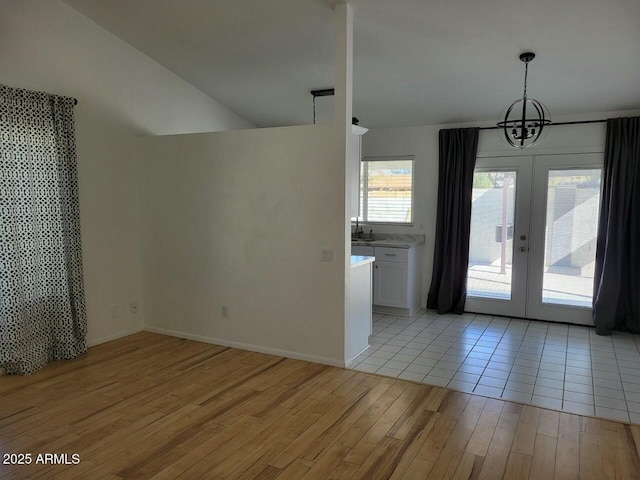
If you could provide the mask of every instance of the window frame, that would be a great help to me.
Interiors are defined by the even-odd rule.
[[[360,179],[359,184],[360,188],[358,193],[359,203],[362,199],[362,207],[357,218],[352,216],[351,224],[355,226],[356,218],[360,225],[383,225],[409,227],[413,227],[415,220],[415,167],[416,169],[415,155],[391,155],[389,156],[367,156],[361,158]],[[368,178],[363,178],[364,168],[365,162],[381,162],[383,161],[387,162],[394,161],[411,161],[411,222],[377,221],[364,220],[364,216],[367,212],[368,196],[364,198],[363,193],[368,191]]]

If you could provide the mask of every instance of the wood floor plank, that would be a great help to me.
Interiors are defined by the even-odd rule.
[[[416,455],[419,458],[430,461],[435,463],[440,455],[446,444],[469,400],[470,396],[456,392],[449,392],[446,397],[449,401],[444,400],[438,410],[432,430],[430,434],[424,441],[422,446]]]
[[[366,395],[367,390],[364,386],[359,389],[354,390],[346,397],[325,397],[322,403],[334,405],[306,431],[291,443],[283,452],[269,463],[278,468],[283,469],[287,467],[291,462],[303,454],[313,443],[317,438],[330,428],[337,422],[341,421],[344,414],[352,410],[362,398]]]
[[[600,479],[604,478],[604,470],[602,458],[602,450],[601,437],[599,433],[581,432],[579,437],[580,447],[580,462],[579,466],[580,478],[585,480],[596,479]]]
[[[531,463],[532,459],[530,455],[523,454],[512,450],[507,461],[503,477],[495,477],[498,478],[502,478],[505,480],[519,480],[528,478],[531,468]]]
[[[367,456],[352,478],[355,480],[370,480],[385,479],[389,478],[393,470],[390,465],[402,445],[402,441],[394,438],[385,436],[375,447],[371,454]]]
[[[400,440],[405,439],[415,424],[425,413],[429,411],[430,400],[429,397],[431,387],[426,386],[426,388],[420,387],[419,393],[412,404],[405,411],[402,415],[395,423],[389,431],[387,435]]]
[[[410,406],[421,390],[420,386],[414,385],[410,385],[384,413],[362,438],[353,448],[345,460],[352,463],[362,465],[400,417]]]
[[[24,452],[79,453],[80,465],[0,465],[0,479],[142,479],[291,480],[375,480],[541,478],[548,479],[640,479],[640,427],[552,411],[339,368],[143,332],[91,348],[87,355],[72,361],[53,362],[39,372],[27,377],[0,375],[0,452]]]
[[[476,456],[485,457],[500,417],[504,402],[490,398],[484,408],[465,451]]]
[[[314,462],[310,462],[299,458],[295,460],[276,477],[279,480],[298,480],[312,468]]]
[[[540,409],[536,407],[525,405],[522,409],[516,431],[512,446],[512,450],[530,456],[533,454],[534,447],[540,414]]]
[[[481,469],[484,458],[465,452],[462,457],[452,478],[454,480],[463,480],[476,479],[478,476]]]
[[[223,430],[191,451],[173,465],[179,464],[183,469],[183,473],[177,477],[186,479],[195,478],[212,478],[209,473],[227,457],[243,446],[265,430],[271,427],[277,422],[277,417],[266,420],[259,420],[247,416],[242,423],[239,422]]]
[[[389,480],[398,480],[404,478],[406,472],[410,470],[416,459],[416,455],[421,449],[425,439],[430,435],[436,420],[434,412],[427,410],[422,413],[422,416],[416,423],[413,430],[409,433],[410,439],[404,438],[405,442],[410,442],[391,475]],[[434,462],[429,462],[431,468]]]
[[[357,471],[360,467],[359,465],[350,463],[342,460],[324,480],[351,480],[355,475]]]
[[[634,425],[629,426],[629,430],[631,434],[631,438],[633,441],[633,446],[636,452],[636,456],[640,456],[640,426]]]
[[[554,478],[556,480],[574,480],[579,478],[579,470],[580,446],[579,442],[580,428],[580,419],[577,415],[562,413],[559,416],[558,440],[556,452],[556,460]]]
[[[630,430],[629,426],[621,423],[610,421],[601,421],[601,430],[603,453],[603,466],[605,478],[639,478],[638,471],[639,460],[632,441],[630,443]]]
[[[415,457],[422,443],[420,438],[429,435],[431,428],[434,412],[427,410],[422,411],[417,419],[413,422],[409,431],[403,436],[399,445],[393,456],[385,466],[386,472],[383,478],[391,480],[402,477],[404,473],[409,467],[412,461]]]
[[[418,458],[414,458],[411,462],[407,470],[403,474],[401,478],[403,480],[423,480],[427,478],[434,463],[429,461]]]
[[[458,418],[443,415],[437,411],[432,418],[433,422],[433,426],[429,434],[424,440],[419,451],[417,453],[415,457],[435,463],[446,444],[451,433],[456,426]]]
[[[316,422],[320,419],[321,414],[309,412],[310,408],[316,401],[309,398],[308,406],[302,408],[298,411],[290,412],[284,415],[275,428],[270,428],[265,430],[235,451],[212,468],[211,473],[216,473],[222,478],[228,475],[240,478],[251,478],[251,473],[270,462]]]
[[[484,480],[491,480],[503,477],[513,441],[520,416],[521,409],[515,408],[508,403],[505,403],[486,455],[478,478]]]
[[[550,436],[539,434],[536,437],[534,449],[531,464],[530,480],[547,480],[552,479],[555,471],[557,444],[557,438]]]
[[[558,437],[558,431],[560,412],[549,410],[541,410],[538,427],[537,433],[540,434],[550,436],[556,438]]]
[[[325,368],[315,377],[287,399],[281,405],[286,408],[292,408],[301,400],[308,398],[315,392],[319,390],[328,390],[332,384],[335,377],[335,371],[330,368]]]
[[[482,397],[473,397],[470,400],[455,426],[449,437],[445,446],[436,460],[428,478],[441,480],[445,480],[453,478],[464,455],[465,450],[472,434],[475,429],[482,410],[486,403],[486,399]],[[475,464],[475,458],[473,464]]]
[[[346,456],[350,453],[350,449],[347,447],[334,445],[314,463],[313,467],[300,479],[303,480],[322,480],[329,476],[340,463],[342,463]]]
[[[350,430],[354,423],[359,420],[369,408],[377,402],[377,401],[391,385],[387,383],[378,383],[370,388],[368,391],[341,420],[335,423],[321,434],[302,454],[302,458],[313,461],[320,457],[346,433]]]
[[[629,473],[631,478],[640,478],[640,457],[638,454],[636,443],[633,434],[632,429],[635,428],[631,425],[624,425],[624,429],[626,440],[625,451],[621,453],[625,456],[626,461],[629,465]]]
[[[347,446],[353,448],[386,411],[409,386],[406,382],[396,381],[387,389],[374,405],[367,410],[338,441],[340,445]]]

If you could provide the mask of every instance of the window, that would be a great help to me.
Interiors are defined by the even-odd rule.
[[[373,223],[390,223],[411,225],[413,221],[413,182],[414,156],[404,156],[402,157],[366,157],[362,159],[361,166],[360,199],[360,212],[359,221]]]

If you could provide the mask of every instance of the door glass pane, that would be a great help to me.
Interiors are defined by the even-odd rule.
[[[468,272],[467,279],[467,294],[470,296],[506,300],[511,300],[512,282],[513,231],[515,204],[516,171],[476,171],[474,175]]]
[[[600,199],[601,169],[549,170],[547,189],[547,204],[545,234],[545,246],[542,301],[546,303],[586,307],[592,307],[592,301],[596,242]]]

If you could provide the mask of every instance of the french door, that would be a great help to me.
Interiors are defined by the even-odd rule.
[[[474,180],[467,288],[466,310],[473,312],[592,325],[592,302],[596,239],[601,190],[602,154],[551,155],[481,158],[477,160]]]

